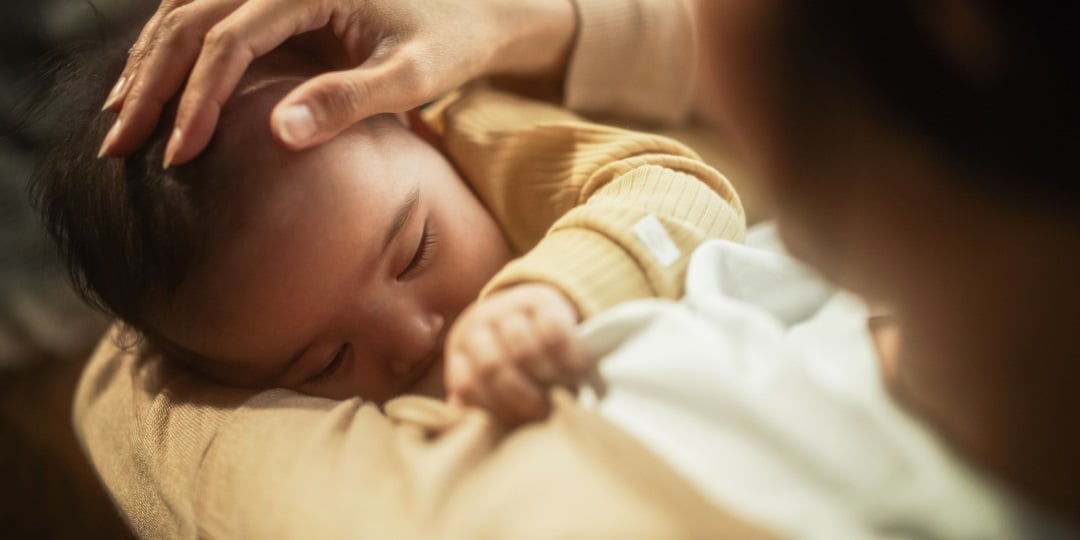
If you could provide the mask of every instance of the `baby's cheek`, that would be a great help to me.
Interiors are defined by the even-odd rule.
[[[484,286],[499,269],[490,263],[488,259],[483,259],[483,254],[479,254],[474,251],[460,261],[457,272],[447,274],[440,286],[447,288],[447,292],[451,295],[454,306],[452,311],[455,316],[459,314],[469,305],[477,299]],[[454,279],[447,279],[450,275],[454,275]]]
[[[459,288],[463,301],[466,305],[476,299],[484,285],[513,258],[508,244],[492,218],[484,212],[456,231],[453,240],[454,245],[445,246],[452,255],[451,270],[446,274],[456,276],[453,283],[447,284]]]

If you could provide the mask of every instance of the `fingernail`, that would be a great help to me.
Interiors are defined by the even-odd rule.
[[[97,155],[99,159],[107,154],[108,149],[112,146],[113,141],[117,135],[121,125],[121,120],[118,118],[114,123],[106,135]]]
[[[166,147],[163,164],[163,170],[169,169],[172,165],[175,158],[175,155],[181,142],[181,132],[180,128],[175,128],[172,133]]]
[[[316,132],[316,127],[313,116],[309,107],[302,104],[289,106],[282,111],[279,120],[279,129],[282,138],[286,143],[297,145],[302,144],[311,138]]]
[[[112,88],[102,108],[102,111],[111,109],[119,98],[126,82],[126,77],[122,76]]]

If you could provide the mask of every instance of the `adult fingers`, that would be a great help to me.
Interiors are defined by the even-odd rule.
[[[322,9],[320,3],[298,2],[286,0],[276,2],[248,3],[235,10],[208,32],[179,104],[175,128],[166,150],[165,166],[189,161],[205,148],[212,136],[222,107],[251,63],[257,58],[279,46],[291,37],[327,26],[331,12]]]
[[[357,68],[323,74],[304,83],[285,96],[275,107],[271,117],[271,128],[276,137],[288,147],[295,149],[307,148],[327,141],[349,126],[374,114],[392,112],[404,112],[431,100],[441,89],[434,86],[435,74],[422,53],[414,53],[408,50],[398,50],[386,58],[373,57]]]
[[[241,0],[201,0],[175,8],[162,18],[152,45],[130,77],[119,117],[102,144],[101,153],[112,155],[125,155],[142,145],[154,130],[164,106],[175,94],[183,83],[200,51],[206,32],[217,22],[234,9]]]
[[[162,20],[175,9],[188,3],[193,0],[163,0],[158,8],[143,27],[134,43],[129,49],[125,66],[106,99],[103,110],[116,110],[122,103],[130,87],[127,83],[131,80],[135,68],[151,48],[153,41],[156,36]]]

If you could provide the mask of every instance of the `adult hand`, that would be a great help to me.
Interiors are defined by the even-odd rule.
[[[164,0],[133,46],[127,65],[105,104],[120,115],[102,144],[101,153],[116,156],[128,154],[142,145],[154,130],[162,110],[188,80],[177,109],[175,128],[166,149],[165,166],[192,160],[209,143],[223,105],[252,61],[295,36],[323,28],[332,33],[347,60],[343,70],[321,74],[293,90],[277,104],[271,116],[271,131],[286,147],[301,149],[322,143],[353,123],[376,113],[406,111],[433,99],[471,79],[495,73],[562,78],[575,30],[575,16],[570,0],[338,0],[311,1],[281,0]]]
[[[530,283],[515,286],[496,292],[469,307],[456,321],[448,336],[445,353],[448,398],[451,403],[483,407],[510,424],[542,418],[550,411],[546,391],[555,384],[575,387],[590,367],[576,337],[577,310],[562,292],[548,285]]]

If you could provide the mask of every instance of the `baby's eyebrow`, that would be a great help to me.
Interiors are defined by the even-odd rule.
[[[398,209],[396,214],[388,229],[384,241],[383,250],[384,254],[390,244],[401,231],[409,220],[418,206],[420,191],[417,186],[408,196],[404,202]]]

